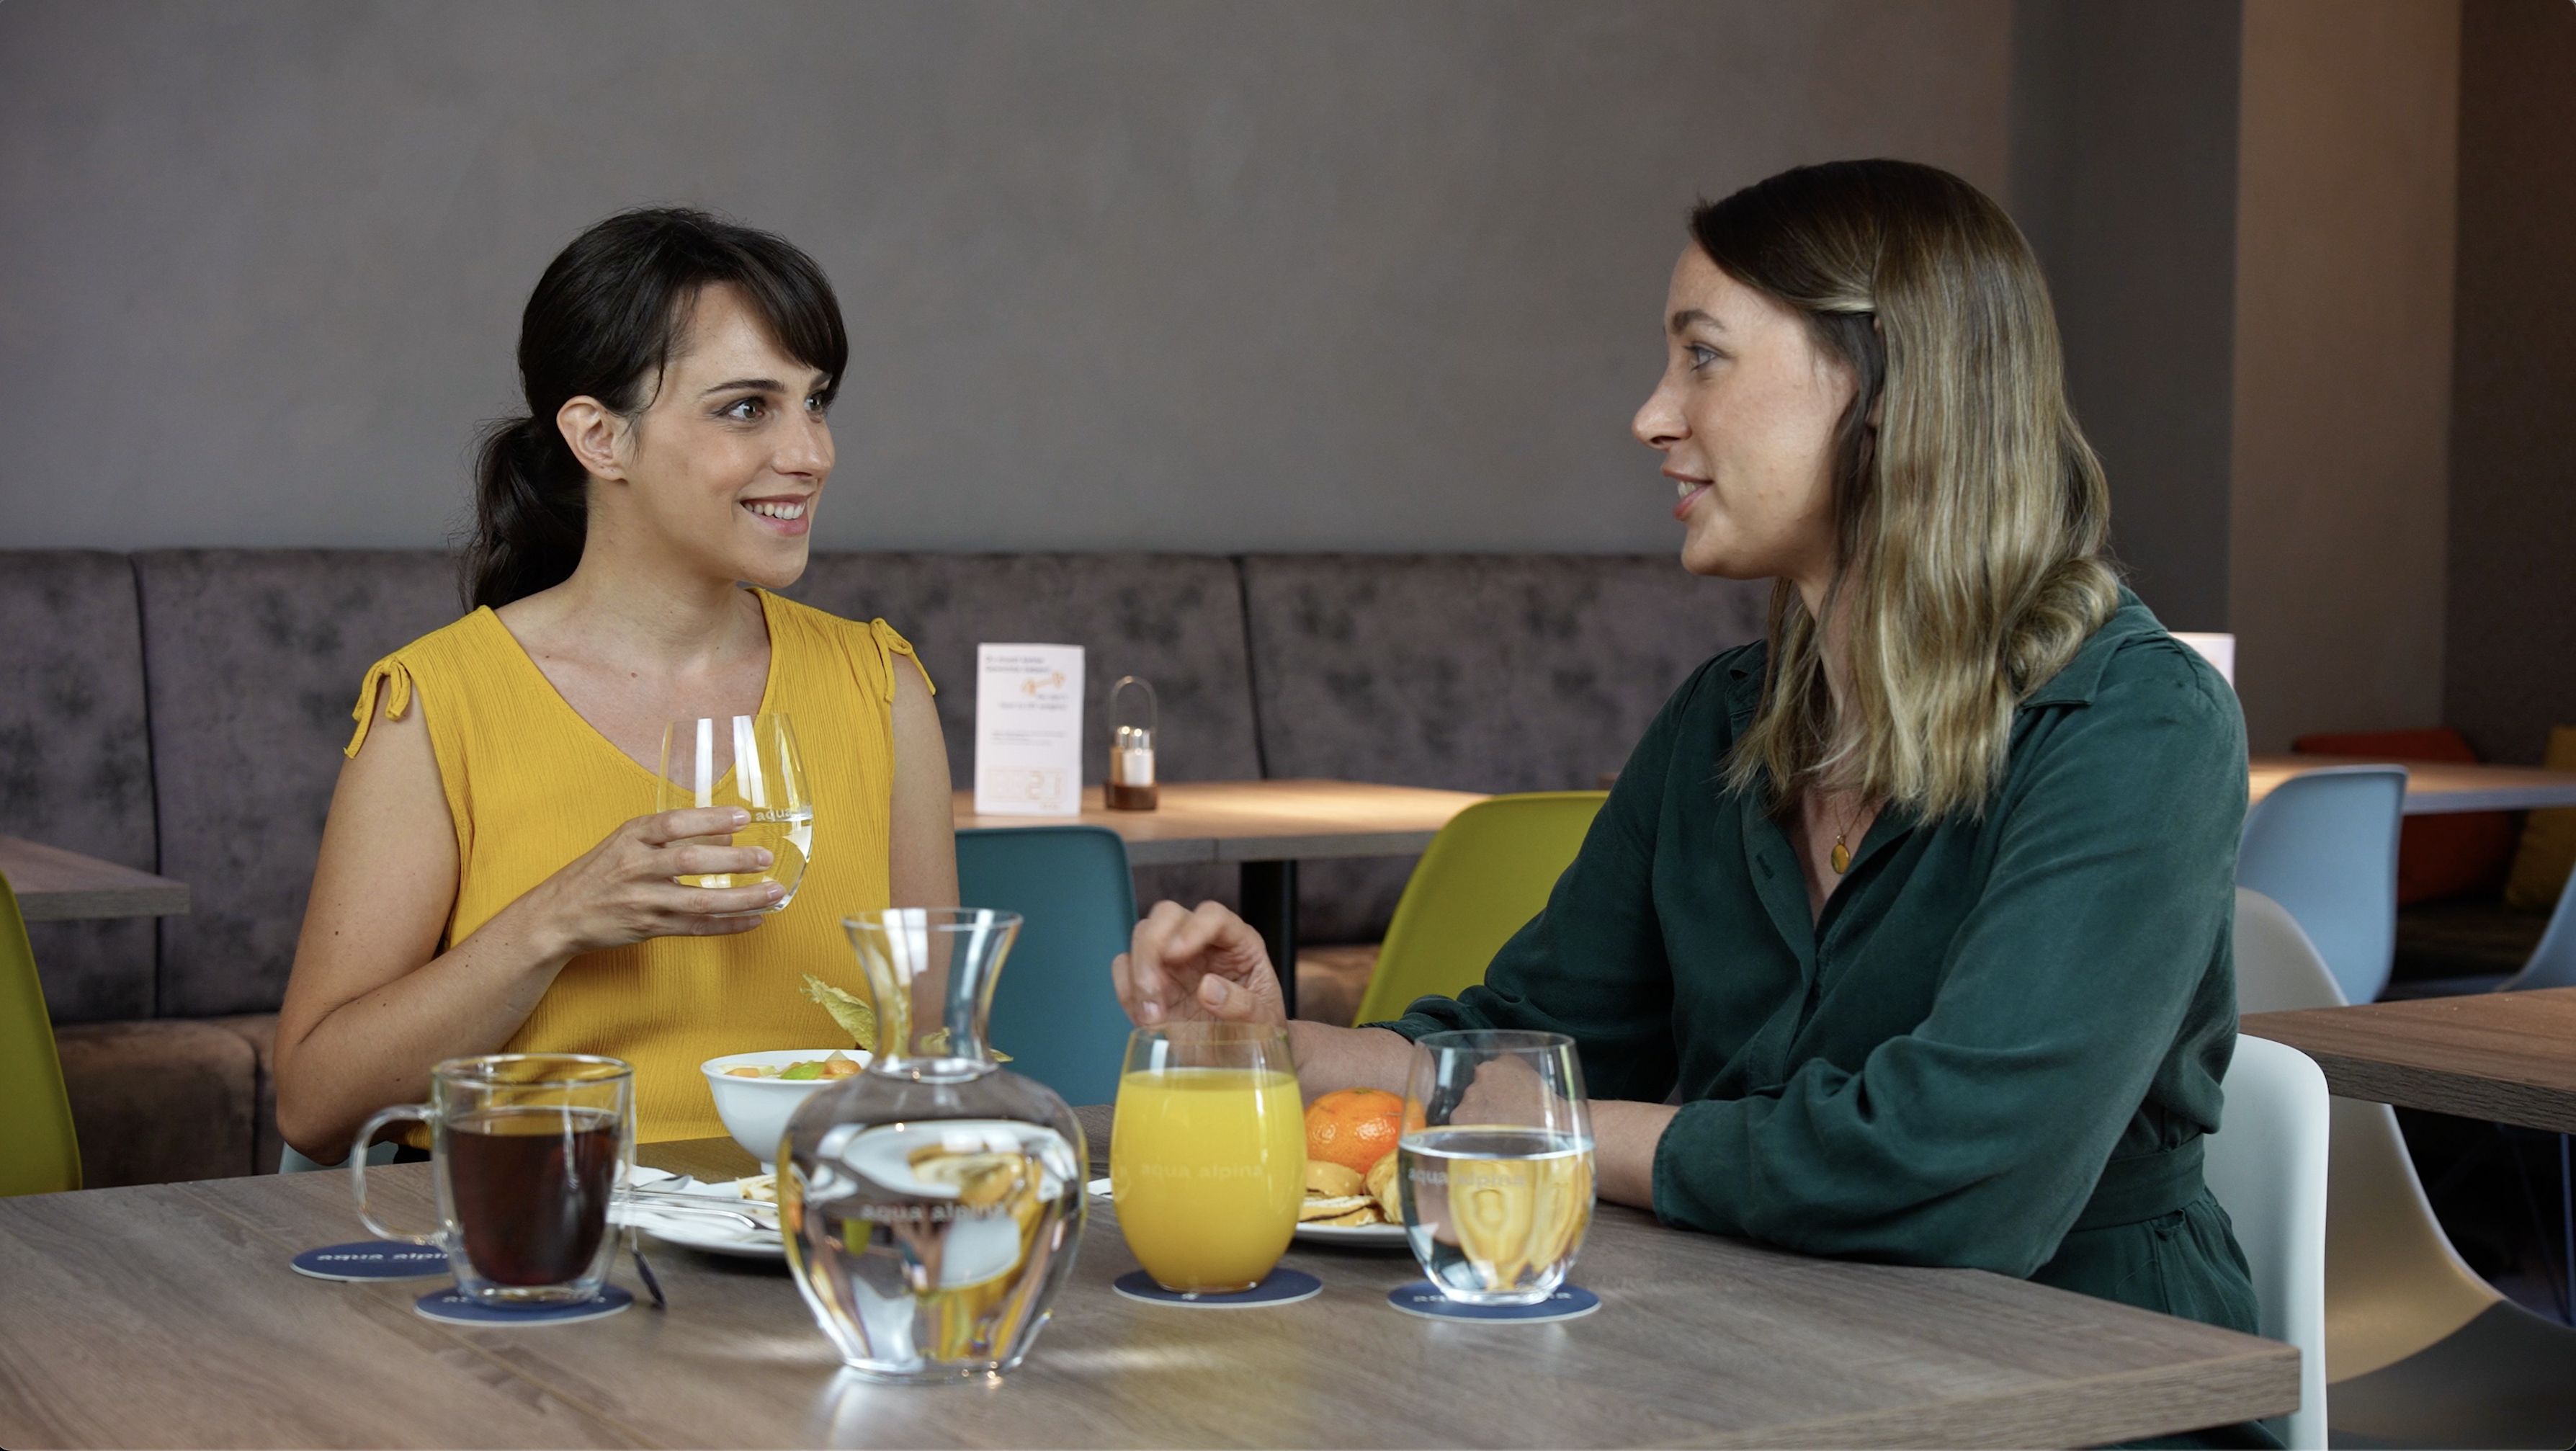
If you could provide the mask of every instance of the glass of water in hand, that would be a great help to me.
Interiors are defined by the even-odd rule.
[[[783,712],[671,721],[665,728],[656,811],[713,807],[739,807],[748,813],[750,822],[727,837],[704,838],[708,844],[766,848],[774,859],[769,869],[744,873],[685,875],[677,879],[684,885],[718,888],[750,886],[775,880],[784,893],[767,911],[782,910],[792,902],[810,859],[815,807],[790,719]]]
[[[1408,1241],[1431,1283],[1452,1301],[1485,1305],[1534,1304],[1546,1299],[1562,1284],[1587,1230],[1594,1200],[1594,1139],[1574,1040],[1561,1034],[1496,1029],[1430,1033],[1417,1041],[1399,1143],[1398,1179]]]

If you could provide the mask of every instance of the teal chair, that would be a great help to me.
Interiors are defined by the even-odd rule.
[[[291,1146],[282,1146],[279,1173],[292,1173],[341,1170],[346,1167],[345,1157],[340,1163],[324,1164],[313,1160]],[[391,1164],[402,1147],[398,1142],[388,1141],[371,1146],[366,1156],[367,1162],[371,1167]]]
[[[4,876],[0,876],[0,1197],[79,1189],[82,1181],[78,1145],[54,1037],[32,951],[15,894]]]
[[[955,838],[962,903],[1016,912],[1025,920],[999,980],[989,1021],[990,1043],[1013,1057],[1010,1068],[1046,1084],[1074,1105],[1114,1103],[1130,1024],[1115,996],[1110,961],[1128,947],[1138,914],[1125,844],[1116,833],[1091,825],[961,830]]]

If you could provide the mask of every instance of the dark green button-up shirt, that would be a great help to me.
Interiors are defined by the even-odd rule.
[[[1826,1255],[1987,1269],[2248,1330],[2255,1303],[2227,1221],[2200,1183],[2200,1136],[2216,1128],[2236,1020],[2232,956],[2233,874],[2248,785],[2242,716],[2226,684],[2124,590],[2121,609],[2014,716],[2007,773],[1983,816],[1921,823],[1883,812],[1817,920],[1790,840],[1760,800],[1724,789],[1721,763],[1756,711],[1767,648],[1759,642],[1715,657],[1679,688],[1642,739],[1546,908],[1496,955],[1482,987],[1417,1002],[1394,1028],[1410,1037],[1448,1027],[1528,1027],[1572,1034],[1595,1098],[1683,1102],[1655,1154],[1654,1209],[1666,1222]]]

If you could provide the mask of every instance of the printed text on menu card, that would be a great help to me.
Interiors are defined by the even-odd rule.
[[[1079,645],[979,644],[976,705],[975,810],[980,815],[1077,816],[1081,806],[1081,727],[1085,651]]]

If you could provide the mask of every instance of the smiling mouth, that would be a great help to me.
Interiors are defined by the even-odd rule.
[[[1709,482],[1675,477],[1677,500],[1673,510],[1674,517],[1678,520],[1685,520],[1692,503],[1711,486]]]
[[[776,501],[747,501],[742,506],[748,510],[763,517],[789,521],[801,519],[807,511],[809,505],[803,501],[788,502]]]

